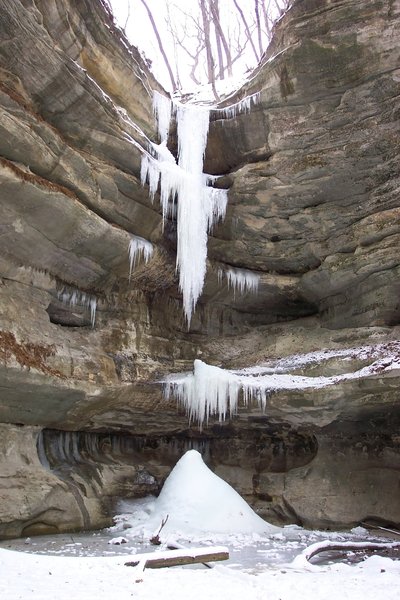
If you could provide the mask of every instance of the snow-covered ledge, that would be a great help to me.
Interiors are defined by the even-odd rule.
[[[204,422],[208,423],[209,417],[216,415],[220,422],[237,413],[240,398],[245,406],[255,402],[263,412],[266,408],[268,396],[274,391],[285,390],[320,389],[345,381],[359,379],[400,369],[400,342],[393,342],[389,344],[382,344],[335,351],[323,351],[291,356],[276,362],[238,370],[228,370],[215,366],[209,365],[197,358],[194,362],[194,368],[192,373],[172,375],[164,382],[164,393],[167,398],[174,396],[187,412],[190,422],[195,421],[201,428]],[[290,372],[308,365],[321,363],[334,358],[348,361],[356,359],[368,361],[368,365],[352,372],[345,372],[331,376],[306,376],[294,374]]]

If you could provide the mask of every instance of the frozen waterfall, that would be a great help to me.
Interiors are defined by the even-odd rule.
[[[227,191],[210,187],[217,177],[203,174],[203,164],[208,134],[211,109],[226,118],[232,118],[242,112],[249,112],[254,104],[259,103],[260,93],[249,95],[236,104],[220,109],[201,105],[176,103],[154,90],[153,99],[153,110],[157,124],[160,144],[150,144],[149,152],[143,152],[141,168],[141,184],[148,183],[150,196],[152,200],[159,189],[163,220],[176,217],[177,225],[177,250],[176,267],[179,273],[179,285],[183,298],[183,309],[189,326],[198,300],[203,290],[206,273],[208,235],[216,223],[225,217],[227,202]],[[256,291],[259,280],[242,273],[237,274],[232,271],[226,275],[230,286],[241,291]],[[177,161],[167,147],[171,118],[176,118],[178,142],[178,156]]]
[[[217,221],[224,218],[227,204],[227,191],[208,187],[213,178],[203,174],[203,162],[209,127],[209,109],[202,106],[175,104],[165,97],[154,91],[154,113],[157,120],[158,130],[161,140],[160,146],[153,144],[151,148],[152,154],[144,154],[141,169],[141,183],[149,182],[149,193],[153,198],[160,185],[160,198],[164,220],[176,212],[177,226],[177,251],[176,266],[179,273],[179,286],[183,296],[183,309],[189,326],[194,309],[203,289],[206,272],[208,234]],[[178,163],[166,147],[171,117],[176,116],[178,141]]]

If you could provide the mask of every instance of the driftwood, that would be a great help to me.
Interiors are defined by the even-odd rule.
[[[308,562],[315,556],[323,552],[335,551],[348,552],[346,551],[359,552],[374,552],[382,550],[400,549],[400,542],[383,543],[367,542],[336,542],[327,541],[319,543],[313,544],[304,550],[300,556],[304,557]]]
[[[201,563],[220,561],[229,559],[229,552],[227,547],[215,547],[172,550],[164,552],[157,552],[139,555],[136,555],[134,561],[125,562],[125,566],[130,566],[135,567],[142,563],[143,569],[148,568],[154,569],[159,568]]]
[[[186,547],[176,542],[172,543],[168,543],[167,547],[169,551],[170,550],[175,550],[180,549],[185,550],[188,552],[190,552],[190,548],[186,548]],[[202,562],[202,563],[206,568],[211,569],[213,568],[213,565],[207,562]]]
[[[375,524],[365,522],[361,522],[360,525],[370,530],[374,530],[378,529],[395,535],[400,537],[400,531],[396,529],[385,527]]]
[[[168,521],[169,515],[167,514],[165,518],[163,518],[160,526],[156,534],[151,537],[150,539],[150,543],[154,545],[161,545],[162,542],[161,541],[159,536],[163,528],[167,522]]]

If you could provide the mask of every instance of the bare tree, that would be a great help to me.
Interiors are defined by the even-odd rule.
[[[219,63],[220,71],[220,78],[223,79],[225,70],[223,61],[221,45],[222,45],[225,52],[226,60],[226,67],[228,74],[228,76],[232,76],[232,61],[231,52],[222,28],[221,24],[218,0],[209,0],[212,20],[215,30],[217,41],[217,50],[219,45],[220,52],[218,52]]]
[[[242,9],[238,3],[237,0],[233,0],[233,2],[239,14],[244,25],[245,30],[249,41],[253,50],[257,62],[258,62],[260,57],[259,56],[256,49],[250,29],[249,25]]]
[[[217,98],[216,81],[232,75],[237,64],[245,58],[248,67],[254,66],[254,60],[258,63],[270,40],[274,23],[293,0],[225,0],[221,3],[217,0],[192,0],[188,9],[178,4],[178,0],[164,0],[166,8],[166,27],[171,41],[167,43],[161,36],[159,28],[152,13],[150,0],[140,0],[146,11],[163,60],[167,69],[173,90],[181,89],[181,75],[185,67],[189,72],[189,76],[197,86],[205,80],[211,85],[215,98]],[[252,64],[248,48],[250,47],[254,58]],[[131,16],[128,10],[127,22]],[[167,50],[170,45],[173,50]]]
[[[263,53],[262,32],[260,15],[259,6],[259,0],[254,0],[255,13],[256,25],[257,36],[259,49],[260,57]]]
[[[207,61],[207,69],[208,81],[211,85],[214,96],[217,100],[219,98],[216,89],[215,82],[214,59],[212,51],[210,32],[210,16],[207,10],[206,0],[199,0],[202,19]]]
[[[174,91],[178,89],[175,80],[174,75],[167,56],[165,51],[154,19],[151,11],[148,5],[145,0],[141,0],[141,1],[145,8],[147,12],[150,21],[162,56],[169,74],[170,79],[173,90]]]

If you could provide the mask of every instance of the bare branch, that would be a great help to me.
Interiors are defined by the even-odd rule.
[[[217,101],[219,98],[216,90],[215,83],[214,58],[212,52],[210,36],[210,20],[206,7],[205,0],[200,0],[200,6],[203,23],[204,36],[206,48],[207,64],[207,72],[208,80],[211,85],[214,96]]]
[[[144,6],[146,10],[153,29],[155,35],[158,43],[159,48],[167,69],[169,74],[173,91],[177,91],[177,86],[175,80],[169,61],[164,49],[157,27],[151,11],[150,10],[145,0],[140,0]]]
[[[238,0],[233,0],[234,4],[237,9],[239,13],[245,28],[247,36],[249,40],[255,56],[255,57],[258,63],[259,60],[259,56],[253,41],[247,20],[242,10],[237,1]]]

